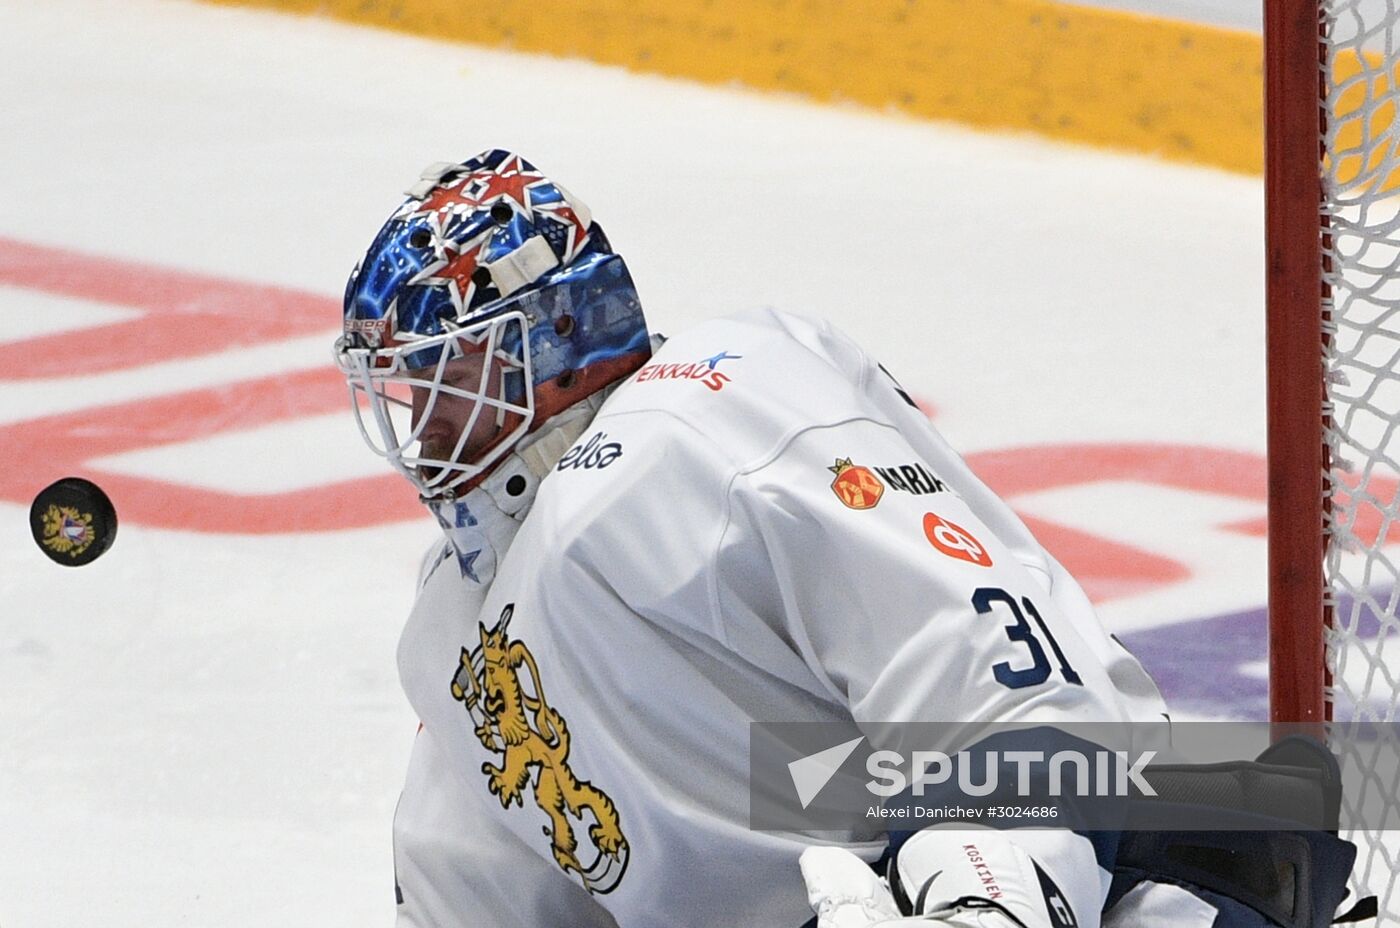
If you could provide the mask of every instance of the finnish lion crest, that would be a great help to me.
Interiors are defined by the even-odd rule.
[[[590,893],[609,893],[622,881],[630,854],[615,805],[606,793],[576,776],[569,764],[570,737],[564,718],[548,704],[534,657],[522,642],[508,638],[508,627],[515,604],[507,604],[493,630],[479,623],[480,645],[471,651],[464,647],[451,688],[454,699],[463,702],[475,724],[474,733],[485,748],[499,755],[498,764],[482,763],[490,790],[506,809],[513,803],[523,807],[523,792],[534,771],[533,797],[550,822],[542,829],[551,842],[551,853],[563,871],[576,873]],[[594,849],[587,864],[581,860],[571,818],[582,824],[586,812],[594,819],[586,831]]]

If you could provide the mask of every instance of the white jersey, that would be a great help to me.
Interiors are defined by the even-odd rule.
[[[404,924],[528,926],[801,925],[811,917],[797,860],[813,836],[749,830],[748,751],[751,722],[1027,721],[1041,723],[1161,718],[1160,696],[1137,662],[1101,627],[1081,589],[1005,504],[980,482],[881,368],[845,337],[824,323],[765,310],[708,322],[665,342],[653,358],[608,397],[594,418],[572,422],[573,445],[549,455],[539,487],[515,458],[474,494],[502,511],[468,502],[445,520],[458,548],[431,565],[399,650],[402,684],[424,725],[396,825],[396,858]],[[1031,600],[1080,686],[1004,632],[1010,618],[994,611],[999,596]],[[885,842],[851,838],[840,843],[873,861]]]

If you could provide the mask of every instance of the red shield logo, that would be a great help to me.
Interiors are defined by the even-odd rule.
[[[945,555],[983,567],[992,567],[992,560],[985,548],[971,533],[956,524],[933,513],[926,513],[923,520],[923,526],[927,539],[939,551]]]
[[[849,508],[860,510],[870,509],[877,505],[884,491],[884,485],[875,474],[863,466],[855,465],[848,459],[838,459],[833,467],[827,468],[837,475],[830,487],[842,503]]]

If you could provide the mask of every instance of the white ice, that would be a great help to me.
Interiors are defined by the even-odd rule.
[[[966,452],[1070,442],[1163,442],[1263,453],[1262,184],[1255,178],[729,89],[708,88],[591,65],[434,42],[310,20],[161,0],[0,2],[0,237],[335,296],[375,230],[425,163],[514,147],[585,199],[631,267],[655,328],[667,333],[714,314],[761,304],[834,318],[935,409],[938,426]],[[6,927],[387,925],[394,912],[388,824],[416,722],[398,692],[393,655],[419,552],[436,531],[427,519],[356,531],[237,536],[124,526],[112,552],[80,571],[50,565],[30,542],[25,505],[0,502],[0,920]],[[1252,514],[1238,502],[1122,484],[1026,498],[1025,509],[1072,520],[1198,567],[1193,581],[1103,607],[1114,627],[1136,628],[1263,603],[1263,543],[1219,533],[1218,524]],[[304,430],[254,429],[118,457],[110,469],[203,487],[262,493],[373,472],[377,464],[349,431],[316,418]],[[2,384],[0,423],[327,363],[337,318],[326,318],[325,335],[263,345],[219,344],[220,354],[103,374]],[[105,321],[112,312],[3,286],[0,311],[11,338]],[[63,475],[30,458],[35,489]]]

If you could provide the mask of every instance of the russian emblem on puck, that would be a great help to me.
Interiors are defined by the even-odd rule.
[[[884,485],[878,477],[866,467],[853,464],[850,458],[836,460],[835,464],[827,469],[836,474],[830,488],[844,505],[850,508],[860,510],[873,508],[879,501],[884,491]]]
[[[92,562],[110,547],[115,537],[118,523],[114,506],[103,490],[91,481],[76,477],[68,477],[55,482],[39,492],[31,505],[30,514],[31,532],[41,551],[53,561],[64,566],[82,566]]]

